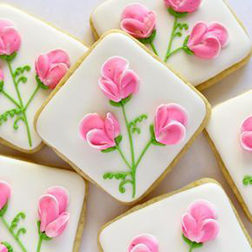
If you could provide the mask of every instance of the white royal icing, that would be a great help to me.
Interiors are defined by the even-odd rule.
[[[250,252],[251,248],[235,215],[229,200],[222,188],[218,185],[213,183],[207,183],[173,195],[130,214],[108,225],[100,234],[99,241],[104,252],[123,252],[127,251],[129,245],[133,238],[138,235],[147,233],[156,237],[159,242],[159,252],[171,251],[184,252],[189,251],[189,246],[183,241],[182,236],[181,220],[184,213],[186,213],[190,204],[200,199],[206,200],[210,202],[215,206],[217,214],[217,218],[220,228],[220,232],[216,239],[205,243],[201,248],[195,249],[195,251],[206,252],[218,251],[219,252],[238,252],[236,251]]]
[[[162,174],[190,140],[205,119],[207,112],[206,105],[200,96],[160,62],[155,59],[129,37],[119,33],[112,33],[104,38],[92,51],[65,84],[41,112],[37,122],[37,132],[46,142],[69,160],[112,196],[123,202],[131,202],[141,197]],[[138,168],[136,177],[137,181],[137,196],[133,199],[131,193],[131,188],[128,184],[125,194],[120,193],[118,189],[119,182],[115,180],[103,180],[103,174],[107,172],[122,171],[127,171],[127,167],[122,161],[117,152],[103,153],[90,147],[79,135],[79,123],[86,114],[96,112],[104,116],[108,111],[112,112],[121,123],[121,133],[125,138],[121,143],[121,147],[129,159],[130,155],[126,129],[121,110],[110,105],[108,99],[98,86],[98,80],[101,74],[101,68],[104,62],[112,56],[120,56],[125,58],[129,61],[130,67],[140,78],[140,85],[139,90],[125,107],[130,121],[142,114],[148,114],[149,118],[141,123],[141,135],[134,134],[134,140],[136,156],[138,156],[150,138],[149,126],[153,121],[156,108],[161,104],[172,103],[177,103],[185,108],[188,113],[189,121],[186,128],[187,132],[185,140],[178,145],[162,147],[153,146],[148,151]]]
[[[221,53],[216,59],[208,60],[200,59],[194,56],[190,56],[183,52],[178,53],[169,59],[168,64],[170,66],[177,71],[192,84],[196,86],[208,80],[244,59],[249,53],[251,49],[251,44],[247,35],[241,26],[223,0],[202,0],[202,3],[199,9],[193,13],[187,14],[189,15],[179,20],[182,22],[188,23],[190,27],[189,31],[184,33],[183,38],[176,38],[174,41],[174,48],[178,48],[184,40],[185,36],[189,34],[194,24],[199,21],[203,21],[207,23],[214,22],[219,22],[223,24],[227,27],[229,34],[229,42],[228,46],[222,49]],[[157,34],[154,43],[162,59],[164,59],[167,49],[168,43],[173,25],[174,17],[168,13],[163,0],[108,0],[95,9],[91,17],[98,35],[102,35],[103,33],[112,29],[119,29],[121,13],[126,6],[133,3],[140,3],[144,5],[149,9],[155,11],[157,15],[157,26],[156,24]]]
[[[16,30],[18,31],[21,36],[21,47],[16,58],[13,61],[13,68],[26,65],[30,65],[32,68],[30,72],[25,74],[28,78],[28,82],[24,84],[20,82],[20,92],[25,104],[26,103],[37,85],[35,78],[35,60],[39,54],[48,52],[55,49],[63,49],[70,55],[71,64],[74,64],[87,49],[82,43],[76,40],[43,22],[27,14],[9,6],[1,4],[0,7],[0,18],[9,20],[13,22]],[[33,150],[40,145],[42,141],[36,133],[33,124],[35,114],[51,91],[40,90],[28,108],[27,115],[31,131],[32,143],[32,147],[29,146],[26,129],[24,123],[20,121],[18,130],[14,130],[12,126],[15,119],[13,118],[10,119],[0,127],[0,137],[17,147],[27,151]],[[1,68],[3,69],[5,77],[5,90],[10,93],[16,98],[16,95],[10,74],[5,62],[1,62]],[[0,94],[0,114],[13,107],[12,103]]]
[[[67,252],[72,251],[83,205],[85,194],[85,182],[80,176],[73,172],[40,165],[17,160],[1,156],[0,159],[1,164],[0,181],[6,181],[11,187],[11,196],[8,202],[8,208],[6,214],[4,215],[6,220],[10,223],[17,213],[21,211],[26,214],[26,218],[19,222],[18,228],[23,227],[27,230],[26,234],[21,234],[20,239],[26,247],[28,251],[36,251],[39,236],[38,235],[37,221],[39,220],[38,215],[38,205],[39,199],[46,191],[50,186],[64,186],[69,192],[70,201],[67,210],[70,214],[70,219],[64,232],[59,236],[50,241],[44,241],[42,245],[41,251]],[[12,237],[3,225],[2,221],[0,219],[0,242],[9,242],[16,252],[21,252],[20,248]]]
[[[227,101],[217,106],[213,110],[212,115],[207,130],[219,153],[223,161],[225,166],[233,180],[241,195],[251,214],[252,214],[252,189],[250,185],[246,186],[243,183],[243,178],[248,175],[252,176],[252,154],[248,152],[243,149],[240,143],[241,126],[243,122],[247,117],[252,115],[252,91],[249,92]]]

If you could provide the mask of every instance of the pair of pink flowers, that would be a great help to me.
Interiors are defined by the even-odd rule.
[[[220,53],[221,49],[227,45],[228,41],[228,32],[224,25],[220,23],[216,22],[211,23],[208,25],[204,22],[199,22],[195,24],[189,37],[189,40],[187,46],[197,57],[205,59],[212,59],[217,57]],[[149,38],[152,34],[156,27],[156,13],[147,9],[144,5],[140,4],[131,4],[126,7],[123,11],[121,17],[121,28],[128,33],[134,37],[138,39],[144,39]],[[201,3],[201,0],[164,0],[165,4],[167,8],[170,8],[174,11],[180,13],[188,13],[196,11],[199,7]]]
[[[61,50],[54,50],[48,53],[39,55],[39,56],[36,60],[35,65],[36,71],[39,79],[43,84],[51,89],[55,88],[56,86],[66,73],[70,66],[70,61],[69,57],[65,51]],[[0,22],[0,55],[7,56],[7,61],[8,58],[19,50],[21,46],[21,37],[17,30],[15,29],[14,24],[10,21],[2,19]],[[3,81],[4,77],[3,71],[1,69],[0,74],[0,81]]]
[[[133,71],[129,69],[129,64],[126,59],[119,57],[112,57],[105,62],[102,68],[102,76],[99,80],[99,85],[104,94],[112,101],[117,103],[137,92],[139,88],[139,78]],[[172,145],[176,144],[184,139],[186,132],[185,126],[187,125],[188,117],[186,111],[180,106],[176,104],[165,104],[158,107],[156,111],[155,118],[154,128],[156,140],[160,143],[167,145]],[[85,116],[81,122],[80,127],[80,135],[94,148],[101,150],[105,150],[116,146],[116,142],[115,140],[120,134],[120,124],[113,114],[108,113],[104,119],[100,115],[93,113]]]
[[[241,133],[240,140],[242,146],[244,150],[246,150],[250,152],[252,152],[252,116],[247,117],[249,118],[244,119],[246,120],[242,123],[241,129]]]
[[[39,211],[40,225],[40,232],[45,233],[48,237],[53,238],[59,236],[65,229],[69,219],[70,215],[66,210],[69,202],[69,196],[67,191],[64,187],[55,186],[48,189],[46,193],[39,199],[39,208],[38,213]],[[0,211],[5,207],[9,200],[11,196],[11,188],[9,184],[3,181],[0,181]]]
[[[193,243],[202,244],[206,242],[211,241],[215,239],[219,233],[219,225],[217,221],[216,222],[217,216],[216,211],[214,207],[210,202],[203,200],[198,200],[189,206],[188,212],[182,216],[182,228],[183,234],[189,242]],[[156,237],[148,234],[144,234],[136,237],[132,240],[128,249],[128,252],[159,252],[159,243]]]

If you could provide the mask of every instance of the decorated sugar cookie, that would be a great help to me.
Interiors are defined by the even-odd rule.
[[[94,33],[97,38],[106,32],[112,29],[122,29],[146,46],[155,54],[161,58],[166,64],[179,73],[189,82],[200,89],[204,89],[223,78],[231,72],[244,65],[250,59],[251,44],[245,30],[227,5],[223,0],[180,0],[176,1],[172,0],[107,0],[95,9],[91,16],[90,22]]]
[[[1,164],[0,187],[0,252],[11,252],[16,251],[21,252],[38,251],[36,252],[51,251],[60,252],[77,251],[80,244],[76,237],[80,235],[83,227],[84,214],[83,207],[86,188],[85,184],[82,178],[73,172],[30,163],[4,157],[0,157]]]
[[[207,179],[203,179],[192,184],[177,192],[155,198],[144,204],[137,206],[129,211],[113,220],[100,229],[99,236],[99,247],[101,252],[112,252],[116,251],[121,252],[163,252],[167,251],[190,252],[197,252],[218,251],[222,252],[229,251],[236,251],[251,252],[251,240],[246,230],[241,225],[239,218],[234,211],[232,206],[228,198],[222,188],[214,181]],[[236,239],[230,239],[230,237],[236,237]]]
[[[209,114],[209,106],[206,100],[190,86],[186,84],[164,65],[149,54],[147,50],[143,48],[126,34],[121,32],[115,32],[107,35],[93,48],[73,74],[38,114],[36,125],[37,131],[44,141],[86,178],[98,185],[119,201],[126,203],[133,203],[146,195],[161,180],[192,142],[193,138],[203,129]]]
[[[33,122],[35,114],[42,104],[45,99],[57,85],[65,75],[71,67],[87,49],[82,43],[74,39],[25,13],[6,5],[0,5],[0,104],[0,134],[1,142],[11,147],[24,152],[35,152],[41,147],[42,142],[34,130]]]
[[[207,130],[210,142],[225,176],[233,189],[238,199],[241,203],[250,221],[252,221],[252,151],[252,110],[250,105],[252,98],[252,91],[248,92],[216,106],[213,110],[211,118]]]

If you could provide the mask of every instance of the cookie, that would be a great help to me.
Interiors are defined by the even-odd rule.
[[[35,251],[39,252],[48,251],[62,252],[79,251],[80,241],[84,224],[85,214],[85,204],[84,200],[87,195],[87,186],[82,178],[77,174],[71,171],[49,167],[1,156],[0,157],[1,166],[0,173],[0,245],[1,251],[16,251],[20,252]],[[1,246],[5,246],[8,250],[4,250]]]
[[[188,0],[184,1],[162,0],[107,0],[95,9],[91,16],[90,22],[94,33],[97,38],[104,33],[112,29],[122,29],[130,34],[139,40],[157,55],[173,69],[186,79],[189,82],[200,90],[204,89],[219,81],[248,62],[250,57],[251,43],[241,23],[223,0]]]
[[[70,77],[65,84],[59,85],[52,96],[38,113],[35,124],[38,133],[45,143],[52,147],[60,156],[70,164],[84,177],[96,184],[122,203],[133,203],[146,195],[157,185],[177,162],[206,124],[210,113],[210,106],[204,97],[192,87],[178,77],[162,63],[152,56],[138,41],[134,41],[129,35],[119,31],[107,33],[83,58],[82,62]]]
[[[82,43],[47,24],[21,11],[7,5],[1,4],[0,9],[0,89],[0,142],[20,151],[31,153],[39,150],[42,146],[42,141],[36,133],[33,124],[35,114],[44,101],[73,64],[78,61],[81,55],[87,51],[87,47]]]
[[[208,139],[221,167],[223,172],[235,193],[250,221],[252,222],[252,171],[251,134],[252,128],[251,123],[252,113],[252,109],[250,105],[252,100],[252,90],[237,97],[231,99],[214,107],[210,122],[207,127]]]
[[[193,183],[182,189],[169,194],[157,197],[144,204],[135,207],[119,217],[102,227],[99,233],[99,247],[101,252],[112,252],[116,251],[121,252],[127,251],[131,252],[144,251],[151,251],[155,252],[164,251],[176,251],[181,252],[186,251],[200,251],[204,252],[211,251],[237,251],[250,252],[252,243],[250,238],[239,218],[236,211],[233,207],[223,189],[216,181],[209,179],[203,179]],[[235,239],[230,239],[230,237],[235,237]]]

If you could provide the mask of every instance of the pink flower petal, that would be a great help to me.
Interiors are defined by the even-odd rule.
[[[189,212],[194,219],[198,222],[200,222],[207,219],[216,219],[217,216],[216,211],[213,205],[209,202],[205,200],[197,200],[196,202],[192,203],[189,207]]]
[[[252,131],[252,116],[248,116],[250,117],[246,118],[242,124],[241,128],[241,132],[250,131]]]
[[[169,118],[168,116],[167,105],[162,104],[162,105],[159,106],[156,111],[155,122],[155,134],[156,136],[160,134],[160,132],[165,126],[166,124],[167,126],[168,118]]]
[[[201,0],[164,0],[167,7],[171,7],[174,10],[178,12],[186,12],[190,13],[196,11],[199,7],[201,3]]]
[[[51,51],[47,54],[50,64],[55,64],[62,63],[66,64],[69,69],[70,65],[70,59],[68,55],[65,51],[60,49],[56,49],[56,50]]]
[[[41,222],[40,231],[43,232],[45,231],[49,223],[50,223],[56,219],[59,215],[59,204],[57,199],[53,196],[49,194],[44,194],[46,195],[41,196],[39,200],[39,215]]]
[[[138,236],[137,236],[132,240],[128,249],[128,252],[159,252],[159,246],[157,238],[149,234],[143,234]]]
[[[0,38],[0,55],[4,55],[6,51],[5,50],[5,46],[3,41],[1,37]]]
[[[216,22],[213,23],[212,23],[208,26],[208,30],[207,34],[212,37],[213,36],[218,38],[220,42],[222,47],[225,47],[227,44],[229,39],[229,35],[228,31],[226,27],[220,23]]]
[[[196,221],[191,215],[187,213],[188,214],[184,214],[182,218],[182,228],[184,236],[188,238],[189,240],[194,241],[197,237],[197,223]]]
[[[52,67],[49,71],[44,81],[44,84],[50,88],[50,89],[54,89],[61,80],[64,77],[68,70],[68,68],[65,64],[61,63]]]
[[[44,80],[49,70],[50,66],[48,56],[46,54],[42,54],[40,55],[39,55],[35,63],[35,66],[37,74],[39,78],[43,83],[44,81]]]
[[[121,21],[121,29],[133,36],[133,37],[138,38],[147,38],[146,33],[147,35],[145,24],[137,20],[131,19],[125,19]]]
[[[244,150],[248,150],[246,151],[252,152],[252,131],[246,131],[248,132],[243,132],[240,139],[241,144]]]
[[[103,130],[104,128],[104,122],[102,118],[96,113],[90,113],[92,114],[87,114],[82,120],[79,127],[79,131],[81,136],[84,140],[87,140],[87,133],[92,130],[95,129],[99,129]]]
[[[115,146],[116,144],[114,140],[115,139],[110,139],[104,130],[94,129],[90,131],[89,131],[86,136],[88,144],[92,147],[98,150],[104,150]]]
[[[55,220],[48,225],[45,231],[46,235],[51,238],[53,238],[57,237],[62,234],[62,233],[65,229],[69,220],[70,216],[70,214],[66,212],[64,212]]]
[[[46,193],[47,194],[53,195],[58,201],[59,205],[59,214],[60,214],[66,211],[67,207],[69,203],[69,193],[66,188],[65,188],[61,186],[53,186],[48,189]]]
[[[120,127],[119,123],[112,113],[108,113],[106,118],[105,121],[105,130],[110,139],[114,140],[115,138],[119,136],[120,132]]]
[[[205,242],[214,240],[218,235],[220,231],[219,225],[217,221],[212,219],[208,219],[204,221],[203,221],[202,225],[199,239],[196,240],[196,242],[200,242],[204,243]]]
[[[119,89],[118,87],[112,80],[105,77],[101,77],[98,82],[98,84],[101,89],[106,96],[111,100],[116,102],[120,102],[121,99]]]
[[[162,129],[160,130],[159,135],[156,135],[156,140],[160,143],[167,145],[175,145],[181,142],[185,137],[186,131],[185,127],[181,123],[174,121],[173,121]]]
[[[5,47],[5,53],[6,55],[10,55],[19,50],[21,45],[21,38],[19,34],[15,29],[11,27],[8,27],[3,30],[2,39],[3,42]]]
[[[102,76],[110,79],[116,83],[118,83],[120,77],[123,71],[128,68],[129,64],[127,60],[121,57],[116,56],[110,58],[103,64],[102,69]]]
[[[144,22],[144,18],[149,15],[149,11],[145,6],[141,4],[135,3],[136,4],[131,4],[125,7],[122,13],[121,18],[122,20],[127,19],[133,19],[137,20],[141,22]]]
[[[171,103],[166,105],[166,109],[168,114],[168,122],[175,121],[179,122],[185,126],[187,125],[188,121],[188,115],[184,108],[181,106],[180,105]]]
[[[121,93],[120,95],[122,99],[123,99],[131,95],[131,94],[135,94],[138,90],[139,86],[139,80],[140,80],[138,76],[131,70],[125,70],[121,77],[120,83],[121,89],[120,87]]]
[[[4,19],[0,19],[0,37],[2,34],[2,32],[5,28],[10,27],[14,27],[14,23],[12,21]]]
[[[207,31],[208,28],[206,23],[202,22],[199,22],[195,24],[190,35],[190,37],[188,43],[188,47],[190,48],[200,43],[201,43],[203,37]]]
[[[219,56],[221,49],[221,45],[219,40],[215,37],[205,37],[203,41],[200,44],[189,47],[194,53],[195,55],[196,56],[203,59],[212,59],[217,57],[218,56]]]
[[[0,244],[0,252],[8,252],[8,249],[2,244]]]
[[[6,182],[4,181],[0,181],[0,210],[5,206],[11,195],[11,189],[10,185]]]

